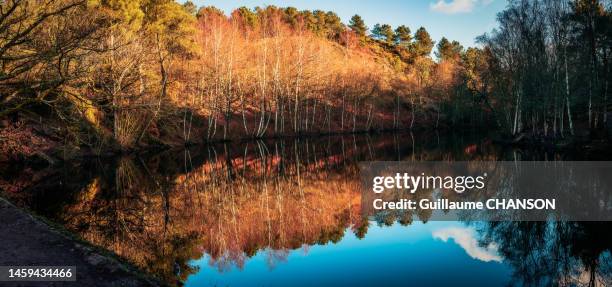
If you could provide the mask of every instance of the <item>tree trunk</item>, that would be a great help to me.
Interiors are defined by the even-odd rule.
[[[575,135],[574,130],[571,111],[570,95],[569,76],[567,58],[567,52],[565,47],[564,53],[565,75],[565,94],[567,110],[568,122],[570,133],[573,137]]]

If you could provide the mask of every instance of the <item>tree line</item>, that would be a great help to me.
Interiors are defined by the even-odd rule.
[[[192,2],[180,3],[169,0],[8,0],[0,3],[0,114],[4,139],[22,131],[18,124],[38,126],[37,130],[57,141],[98,150],[109,148],[130,149],[146,145],[312,134],[398,129],[460,127],[489,127],[513,135],[527,132],[559,136],[575,134],[577,129],[601,129],[607,125],[609,105],[610,2],[597,0],[513,0],[498,17],[499,28],[479,38],[480,47],[465,48],[458,42],[443,38],[436,43],[422,26],[413,33],[406,25],[375,24],[371,30],[358,14],[345,25],[334,12],[301,10],[291,7],[240,7],[228,15],[214,7],[197,7]]]
[[[610,108],[609,96],[610,69],[609,64],[612,45],[612,18],[610,1],[588,0],[560,1],[554,0],[520,1],[509,1],[507,9],[498,15],[499,28],[479,38],[485,49],[479,52],[480,56],[486,58],[485,68],[475,73],[483,82],[478,90],[481,100],[489,103],[497,116],[498,124],[514,135],[526,131],[542,135],[555,136],[602,129],[608,125]]]

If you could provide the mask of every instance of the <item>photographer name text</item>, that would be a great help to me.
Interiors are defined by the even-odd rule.
[[[482,210],[486,209],[491,210],[556,210],[556,199],[499,199],[493,198],[485,201],[454,201],[447,199],[439,199],[435,200],[425,199],[416,200],[410,199],[403,199],[391,201],[385,201],[382,199],[376,199],[372,201],[374,209],[379,210]]]

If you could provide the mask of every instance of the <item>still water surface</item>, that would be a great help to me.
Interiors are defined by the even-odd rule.
[[[266,249],[249,259],[242,268],[232,266],[223,271],[209,264],[215,261],[209,255],[193,262],[201,267],[200,272],[186,280],[188,286],[388,286],[447,286],[458,282],[466,286],[504,286],[511,281],[510,267],[503,263],[495,248],[485,248],[478,246],[476,231],[460,223],[438,222],[423,223],[417,222],[408,227],[396,223],[391,226],[380,227],[373,221],[365,238],[360,239],[349,232],[340,242],[324,245],[306,246],[297,250],[281,251]],[[443,277],[438,273],[443,270]]]
[[[110,250],[171,285],[200,286],[395,286],[416,285],[439,286],[457,285],[462,286],[580,286],[612,286],[611,225],[602,223],[503,222],[497,223],[461,222],[427,222],[429,214],[417,214],[411,218],[400,217],[365,218],[361,215],[358,162],[378,160],[395,161],[592,160],[588,154],[561,154],[544,150],[512,150],[499,147],[486,137],[458,135],[417,135],[408,133],[376,136],[351,136],[314,139],[264,141],[205,146],[156,154],[71,162],[58,169],[15,169],[2,176],[2,189],[10,200],[58,223],[92,243]]]

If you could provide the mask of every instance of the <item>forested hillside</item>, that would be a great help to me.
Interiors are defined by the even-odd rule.
[[[64,157],[225,140],[410,129],[449,129],[486,128],[510,135],[526,133],[561,138],[581,131],[604,130],[608,123],[611,38],[612,22],[610,1],[590,0],[532,0],[510,1],[506,10],[499,15],[499,28],[480,38],[480,47],[465,48],[460,43],[443,38],[436,42],[424,28],[375,24],[370,29],[357,14],[346,24],[333,12],[309,11],[278,7],[238,8],[228,15],[213,7],[197,7],[191,2],[181,3],[169,0],[0,0],[0,160],[51,153]]]

